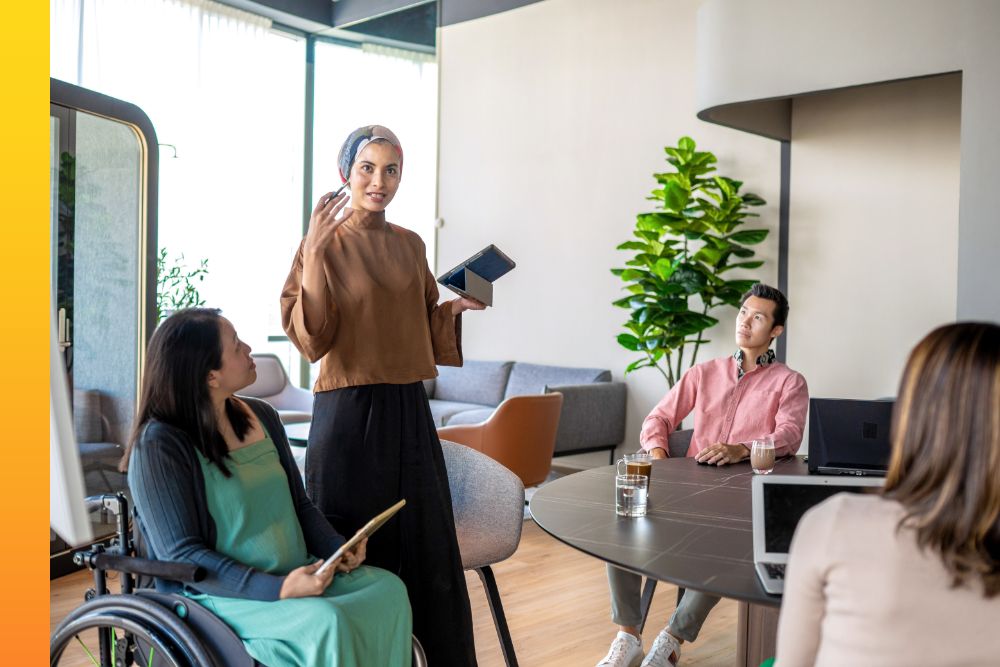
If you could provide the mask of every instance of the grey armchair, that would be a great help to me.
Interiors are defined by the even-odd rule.
[[[266,401],[276,409],[283,424],[311,422],[313,403],[313,396],[310,391],[291,385],[289,378],[280,360],[276,355],[268,353],[251,354],[256,364],[257,378],[254,383],[238,393],[242,395],[258,398]]]
[[[464,568],[476,571],[484,586],[505,661],[507,667],[517,667],[517,660],[496,582],[491,566],[510,557],[518,548],[524,517],[524,488],[518,476],[488,456],[463,445],[442,439],[441,443],[448,475],[457,535]]]

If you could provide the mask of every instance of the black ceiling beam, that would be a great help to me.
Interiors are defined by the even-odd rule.
[[[279,24],[300,30],[306,33],[314,33],[327,30],[333,26],[333,7],[334,3],[329,0],[221,0],[224,4],[262,16],[266,17]]]
[[[440,8],[439,25],[444,26],[450,25],[491,15],[537,2],[540,0],[440,0]]]
[[[333,26],[339,28],[345,28],[357,23],[384,16],[403,10],[427,4],[435,0],[338,0],[333,4]]]

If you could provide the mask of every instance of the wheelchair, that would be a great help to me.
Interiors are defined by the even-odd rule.
[[[50,665],[71,664],[92,664],[101,667],[127,667],[133,665],[152,667],[265,667],[251,658],[237,635],[219,618],[200,605],[182,595],[161,593],[151,587],[154,577],[195,584],[206,576],[203,569],[194,565],[145,559],[137,556],[137,542],[132,536],[128,501],[123,493],[88,497],[86,501],[88,512],[107,511],[116,517],[116,534],[107,549],[100,544],[74,554],[74,562],[93,571],[94,586],[86,592],[84,604],[68,614],[50,637]],[[427,660],[419,641],[413,636],[413,667],[427,667]],[[108,585],[108,571],[119,572],[121,593],[110,593]]]

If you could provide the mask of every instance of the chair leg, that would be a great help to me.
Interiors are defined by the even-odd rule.
[[[609,452],[609,465],[611,465],[615,463],[615,450],[613,447]]]
[[[517,667],[517,661],[509,630],[503,609],[497,585],[491,567],[487,565],[476,569],[485,589],[499,640],[507,667]]]
[[[642,591],[640,609],[641,619],[639,627],[640,634],[642,632],[646,623],[653,596],[656,588],[657,580],[647,577]]]
[[[642,591],[640,608],[641,618],[639,629],[640,633],[642,632],[646,623],[653,596],[656,588],[657,580],[653,579],[647,578]],[[686,589],[678,586],[676,604],[679,605]]]

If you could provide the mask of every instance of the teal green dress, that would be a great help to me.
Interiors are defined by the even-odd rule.
[[[349,573],[338,573],[322,596],[271,601],[260,601],[191,593],[187,594],[226,622],[242,640],[250,656],[267,667],[336,665],[345,667],[410,666],[412,657],[412,619],[406,588],[398,577],[380,568],[362,566]],[[273,574],[283,574],[316,560],[307,553],[304,537],[295,512],[287,478],[273,441],[267,435],[263,440],[231,452],[226,464],[232,474],[228,479],[217,466],[198,454],[204,475],[209,511],[216,525],[217,537],[216,550],[242,563]]]

